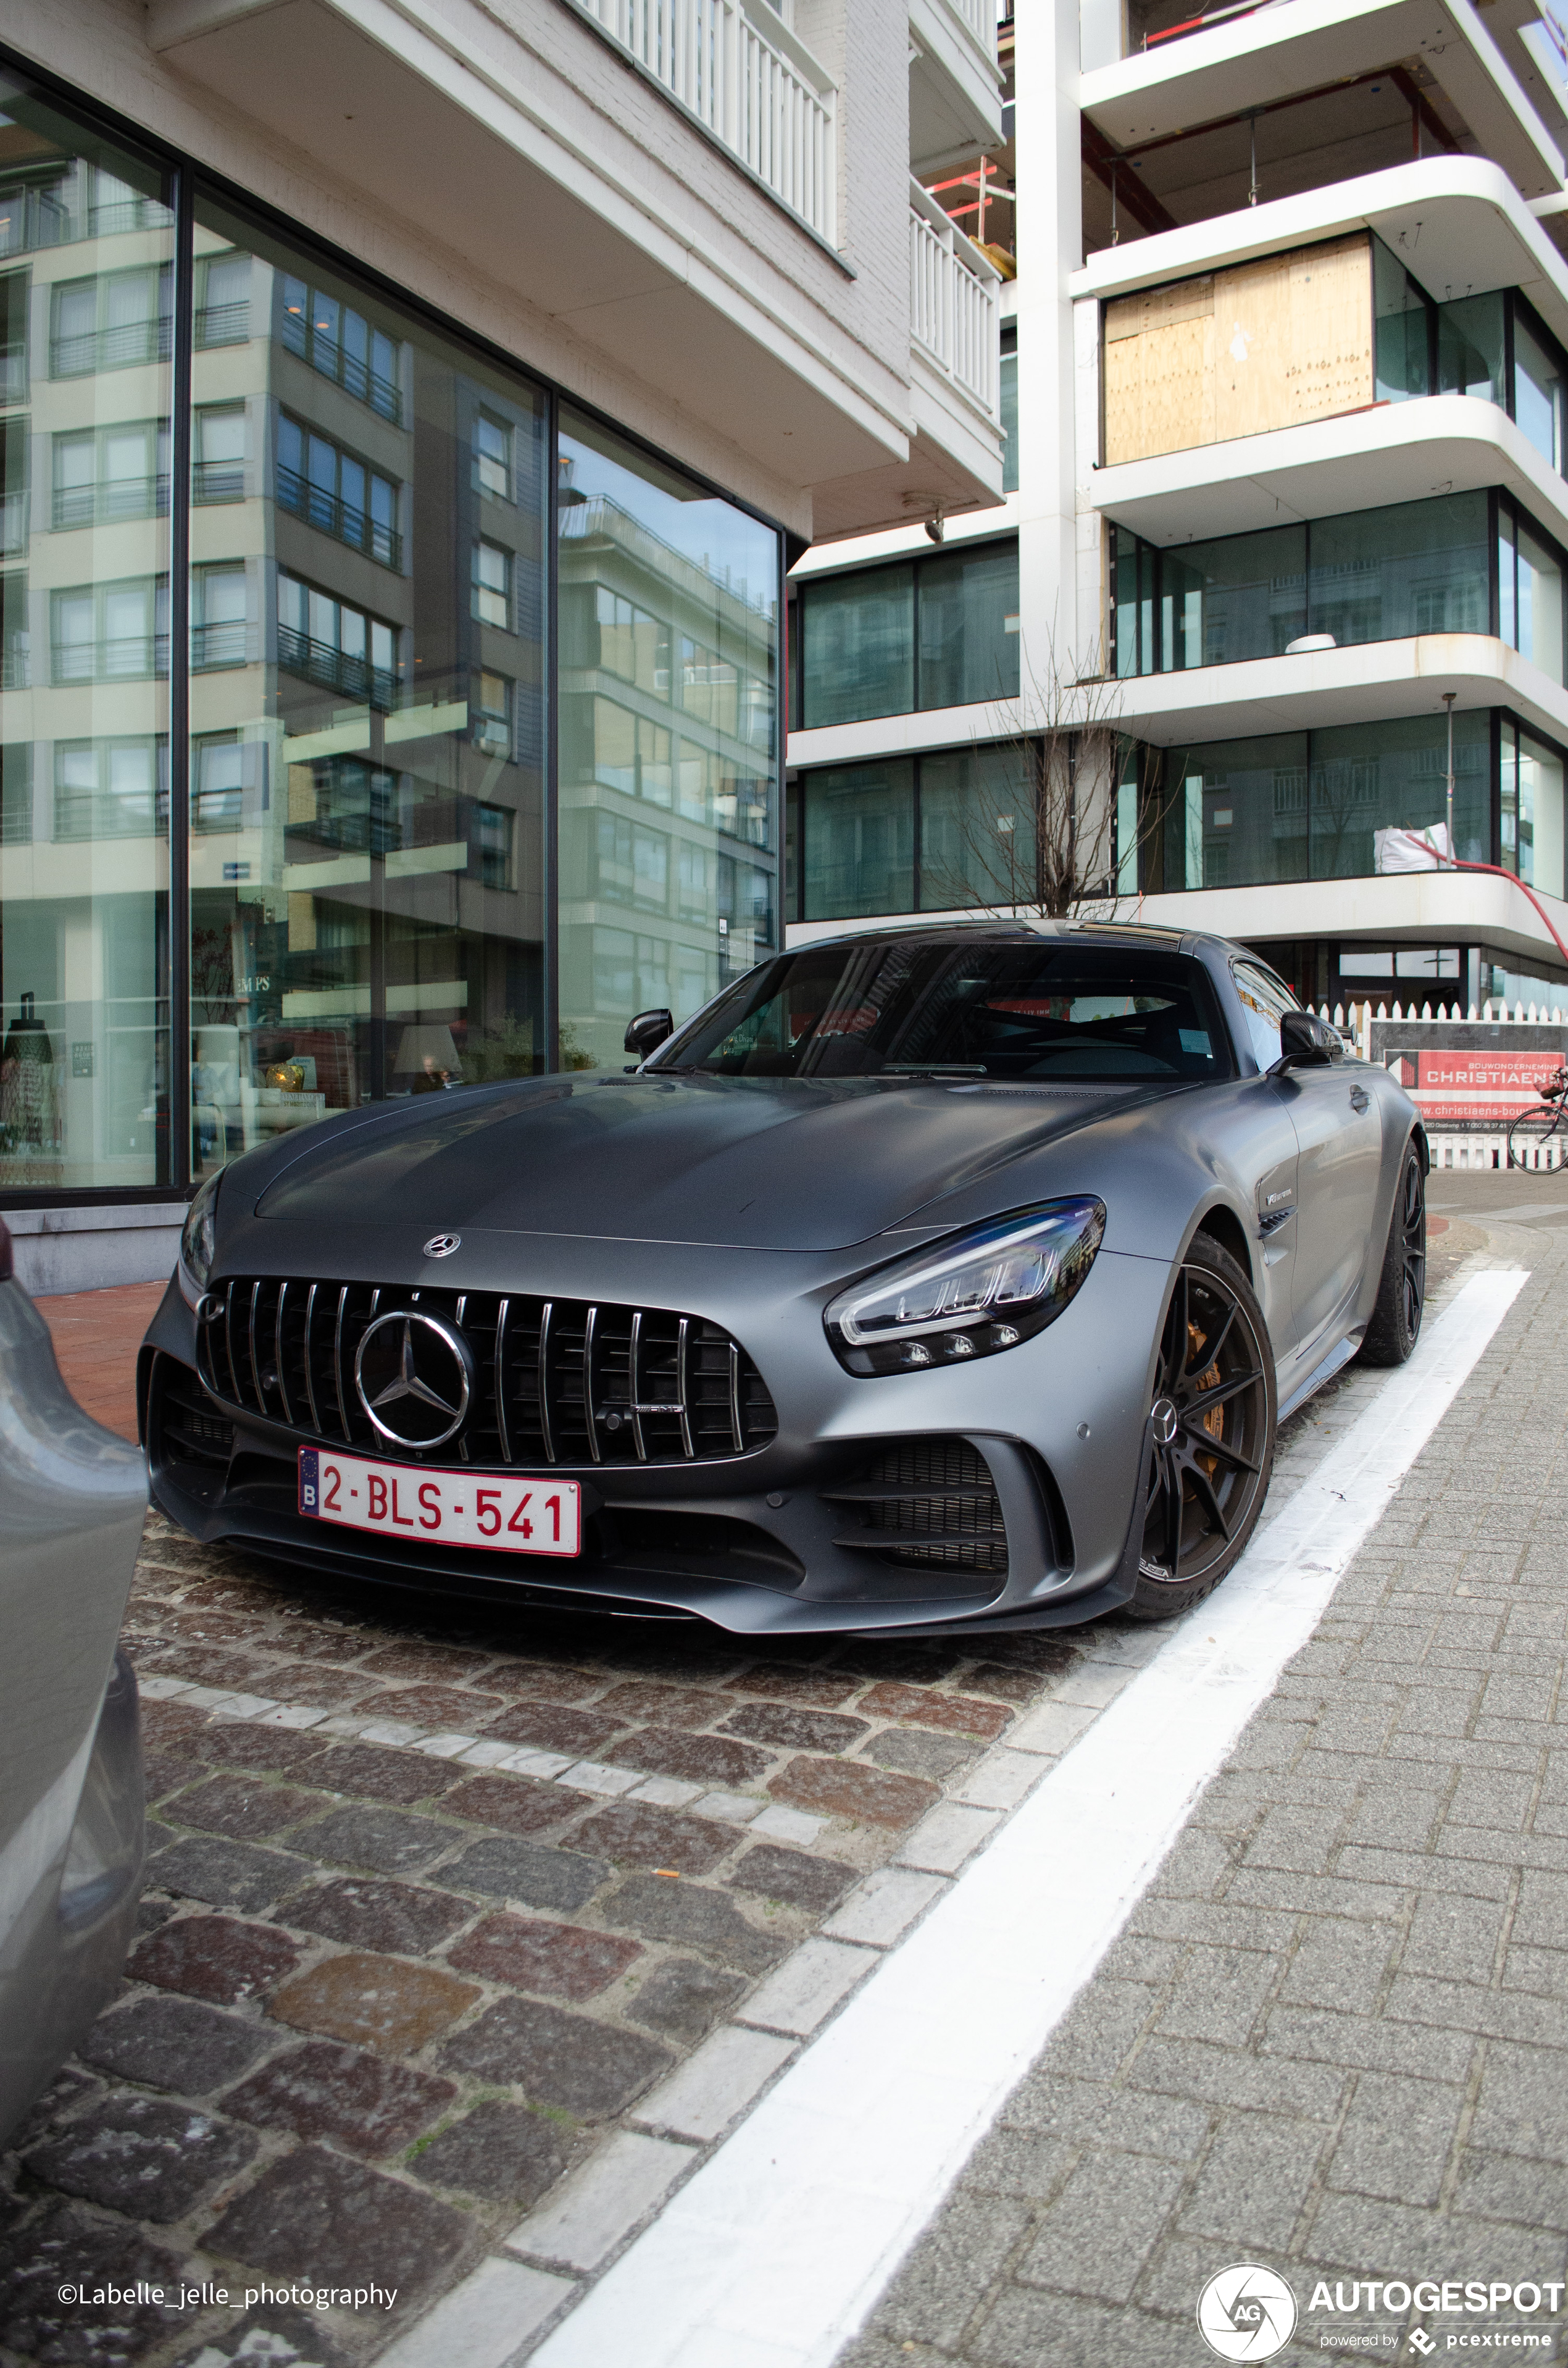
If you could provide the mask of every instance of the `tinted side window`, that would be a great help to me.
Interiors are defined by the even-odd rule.
[[[1255,963],[1238,962],[1233,964],[1233,977],[1242,1004],[1252,1049],[1261,1069],[1267,1069],[1281,1057],[1280,1024],[1284,1012],[1299,1008],[1289,989],[1274,975]]]

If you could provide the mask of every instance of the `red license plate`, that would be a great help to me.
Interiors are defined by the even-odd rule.
[[[301,1449],[298,1461],[299,1508],[302,1515],[363,1531],[526,1554],[575,1556],[581,1553],[581,1491],[576,1483],[460,1469],[397,1466],[324,1450]]]

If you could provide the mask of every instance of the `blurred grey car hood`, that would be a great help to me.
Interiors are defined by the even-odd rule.
[[[322,1131],[272,1174],[255,1206],[258,1218],[308,1224],[413,1225],[432,1235],[471,1228],[798,1252],[843,1248],[885,1231],[954,1191],[1151,1092],[1143,1086],[964,1087],[960,1081],[784,1080],[594,1075],[440,1094]]]

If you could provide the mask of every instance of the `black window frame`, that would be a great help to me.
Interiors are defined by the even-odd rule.
[[[921,584],[924,574],[945,559],[1010,549],[1017,559],[1020,541],[1016,529],[999,533],[966,538],[927,552],[893,553],[871,565],[839,571],[827,570],[792,581],[790,591],[791,610],[789,731],[835,730],[853,723],[882,721],[892,716],[939,712],[921,704]],[[828,583],[840,586],[850,580],[870,578],[903,568],[911,569],[914,577],[912,598],[911,706],[887,711],[887,714],[846,719],[825,724],[813,724],[803,720],[805,606],[815,585]],[[994,704],[994,695],[990,694],[964,705]]]

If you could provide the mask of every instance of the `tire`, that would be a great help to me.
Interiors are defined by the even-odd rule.
[[[1553,1107],[1526,1110],[1510,1123],[1507,1140],[1507,1164],[1509,1168],[1528,1172],[1540,1172],[1529,1157],[1533,1152],[1537,1156],[1549,1142],[1559,1136],[1563,1114],[1563,1105],[1560,1102]],[[1560,1140],[1558,1156],[1560,1165],[1564,1158],[1564,1149]]]
[[[1241,1557],[1261,1514],[1272,1474],[1277,1399],[1273,1353],[1262,1311],[1243,1269],[1216,1241],[1201,1234],[1195,1237],[1177,1273],[1161,1337],[1150,1413],[1151,1452],[1143,1510],[1144,1526],[1135,1592],[1124,1610],[1134,1619],[1161,1620],[1181,1613],[1208,1596]]]
[[[1426,1255],[1425,1175],[1419,1152],[1413,1140],[1405,1146],[1383,1260],[1377,1300],[1359,1352],[1360,1362],[1374,1367],[1394,1367],[1405,1362],[1419,1338],[1424,1311]]]

